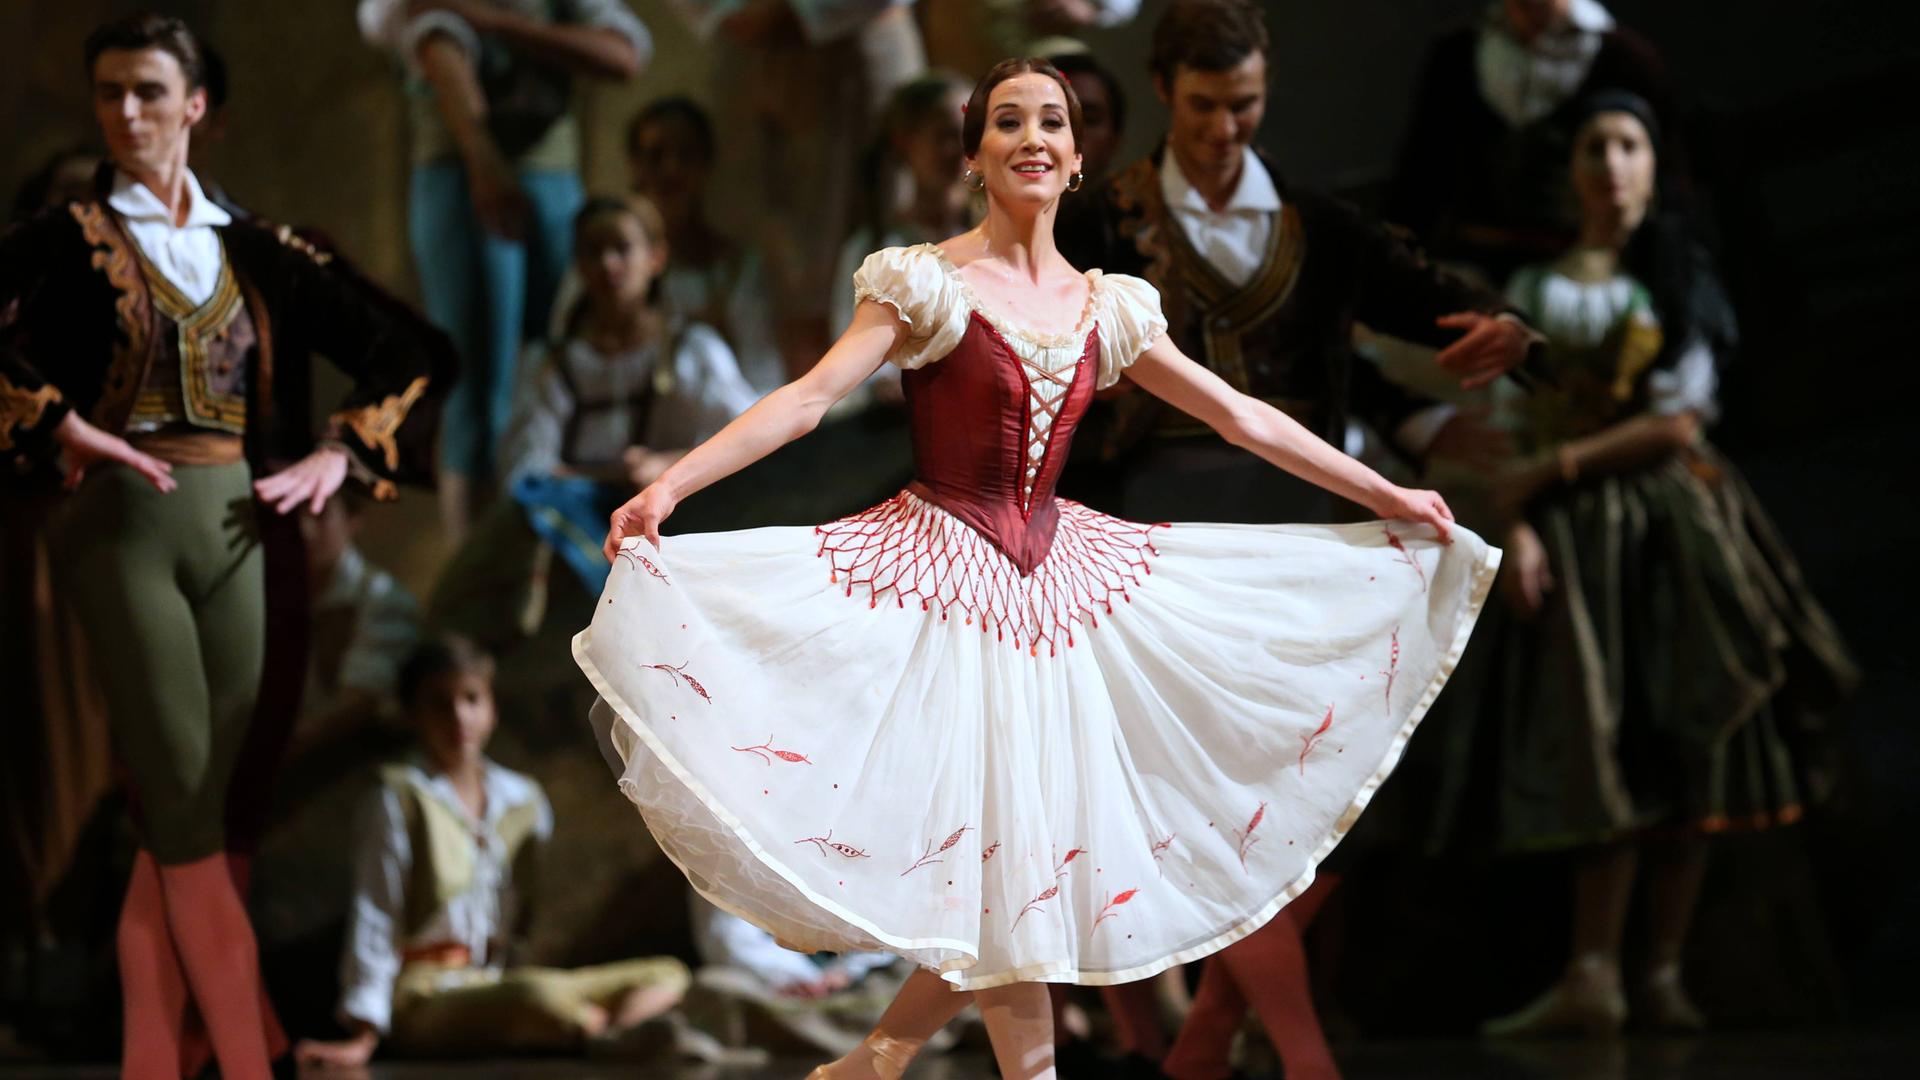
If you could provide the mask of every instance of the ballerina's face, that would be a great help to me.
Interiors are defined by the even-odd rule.
[[[1572,155],[1572,181],[1584,221],[1606,221],[1632,232],[1645,218],[1655,193],[1655,153],[1649,134],[1641,121],[1629,111],[1603,112],[1590,119],[1577,134]]]
[[[1068,101],[1059,83],[1045,74],[1023,73],[995,85],[988,99],[986,118],[979,147],[968,166],[983,176],[989,196],[1003,203],[1049,204],[1059,199],[1071,177],[1083,165],[1070,125]]]

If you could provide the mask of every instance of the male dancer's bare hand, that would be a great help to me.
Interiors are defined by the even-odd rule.
[[[1439,317],[1435,323],[1440,327],[1465,331],[1462,336],[1437,354],[1436,359],[1441,366],[1462,377],[1461,387],[1470,390],[1484,386],[1521,363],[1534,343],[1544,338],[1523,322],[1509,314],[1491,315],[1479,312],[1465,311]]]
[[[171,493],[178,485],[171,475],[171,464],[137,450],[123,438],[105,432],[84,419],[76,412],[69,412],[54,431],[53,437],[62,447],[65,486],[69,490],[75,489],[90,469],[101,464],[122,464],[137,471],[163,493]]]
[[[625,538],[643,535],[657,550],[660,546],[659,526],[670,515],[677,504],[677,498],[663,485],[657,482],[650,485],[611,514],[609,532],[603,545],[603,552],[610,563],[615,559]]]
[[[254,490],[259,499],[272,505],[277,513],[285,514],[305,503],[310,513],[318,515],[344,482],[348,467],[346,452],[337,446],[322,446],[293,465],[255,481]]]

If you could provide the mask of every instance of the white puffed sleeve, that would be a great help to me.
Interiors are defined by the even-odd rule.
[[[1101,352],[1096,388],[1106,388],[1117,382],[1123,370],[1131,365],[1168,330],[1168,323],[1163,315],[1157,290],[1146,281],[1130,275],[1114,274],[1100,276],[1095,286],[1101,291],[1096,303],[1096,317],[1100,333]]]
[[[887,359],[903,369],[913,370],[948,355],[965,334],[970,310],[961,285],[936,249],[927,243],[908,247],[888,247],[867,256],[853,276],[855,302],[871,300],[892,306],[908,332]]]

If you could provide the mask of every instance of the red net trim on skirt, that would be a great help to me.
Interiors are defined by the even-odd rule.
[[[1097,628],[1100,614],[1113,614],[1115,604],[1129,602],[1128,590],[1151,572],[1146,556],[1159,554],[1150,541],[1153,530],[1167,526],[1140,524],[1104,515],[1070,500],[1058,500],[1059,524],[1050,551],[1030,576],[1022,577],[1013,563],[995,546],[957,518],[908,492],[864,512],[816,527],[822,541],[818,553],[829,560],[831,577],[851,598],[859,588],[875,609],[888,600],[902,610],[911,604],[946,619],[957,618],[1037,657],[1043,644],[1051,657],[1062,644],[1071,648],[1078,623]]]

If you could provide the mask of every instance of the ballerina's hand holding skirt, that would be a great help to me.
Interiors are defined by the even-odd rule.
[[[624,763],[618,782],[665,850],[703,896],[801,950],[889,950],[968,990],[1027,980],[1102,984],[1132,981],[1211,953],[1253,931],[1300,893],[1387,775],[1455,664],[1491,583],[1499,553],[1464,528],[1444,545],[1426,528],[1392,521],[1342,525],[1141,524],[1109,517],[1052,495],[1070,437],[1094,390],[1108,386],[1166,330],[1155,291],[1138,278],[1096,272],[1079,330],[1041,337],[986,317],[954,265],[932,244],[876,252],[856,274],[856,296],[893,307],[908,331],[889,359],[904,369],[918,477],[901,494],[863,513],[821,525],[625,541],[591,625],[574,639],[575,657],[600,694],[593,719]]]

